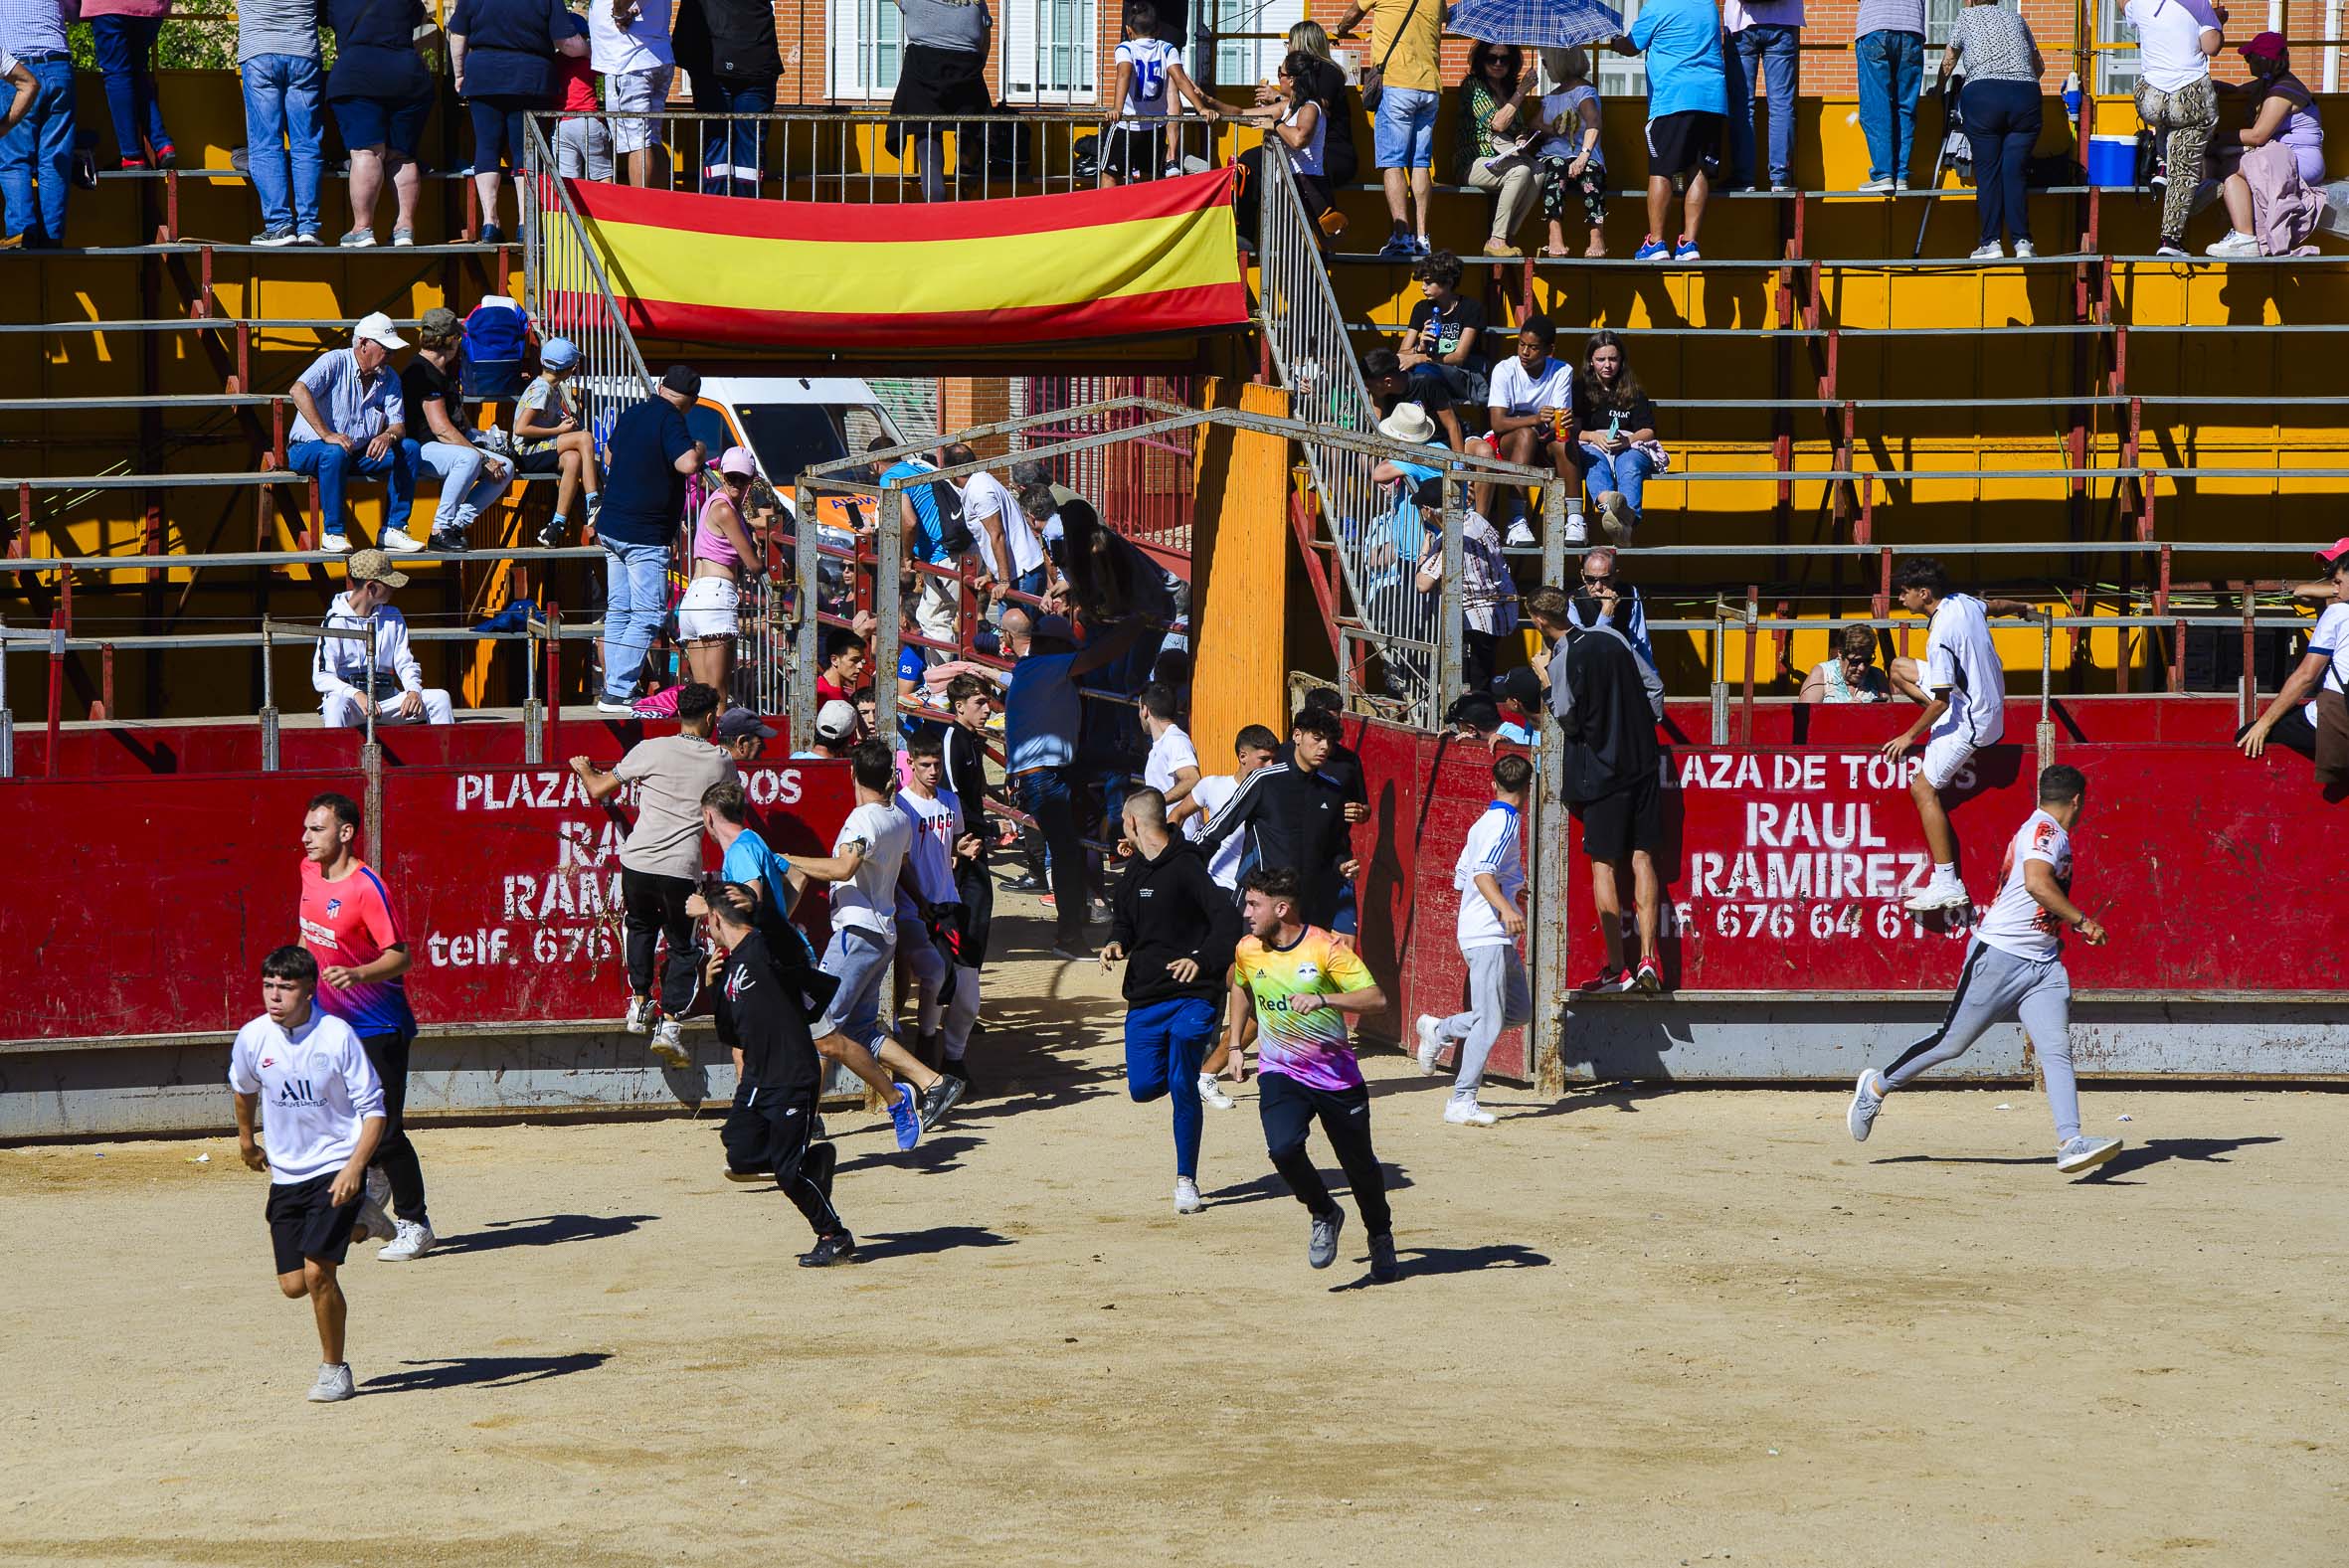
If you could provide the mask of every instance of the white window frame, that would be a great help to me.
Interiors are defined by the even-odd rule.
[[[2097,51],[2095,58],[2093,90],[2100,95],[2131,95],[2141,74],[2141,56],[2134,48],[2127,50]],[[2136,29],[2124,18],[2125,0],[2098,0],[2096,30],[2099,41],[2110,43],[2136,43]]]
[[[848,100],[888,100],[895,92],[903,58],[903,18],[894,0],[826,0],[826,91],[829,98]]]
[[[1100,89],[1098,0],[994,0],[1000,98],[1012,104],[1089,105],[1095,103]]]
[[[1216,34],[1251,33],[1279,34],[1283,37],[1218,41],[1214,46],[1215,68],[1212,79],[1223,88],[1242,88],[1273,82],[1287,52],[1285,34],[1306,18],[1305,0],[1191,0],[1194,5],[1212,5]],[[1191,39],[1183,41],[1193,79],[1199,78],[1198,52]]]
[[[1591,50],[1594,78],[1593,84],[1602,98],[1646,96],[1644,57],[1639,55],[1620,55],[1611,51]],[[1626,36],[1641,10],[1640,0],[1623,0],[1621,7],[1622,22]],[[1529,74],[1539,71],[1531,49],[1525,52],[1525,69]]]

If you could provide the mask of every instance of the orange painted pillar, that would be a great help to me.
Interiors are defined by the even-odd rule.
[[[1210,426],[1198,443],[1192,570],[1193,682],[1190,731],[1205,773],[1229,771],[1234,735],[1248,724],[1265,724],[1284,734],[1289,593],[1286,581],[1289,525],[1286,513],[1290,443],[1283,437]],[[1287,417],[1289,396],[1281,389],[1250,383],[1238,387],[1237,406],[1242,412]],[[1207,406],[1223,401],[1210,391]]]

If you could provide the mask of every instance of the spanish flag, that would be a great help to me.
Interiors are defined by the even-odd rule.
[[[1250,313],[1237,259],[1232,199],[1235,171],[1229,168],[1123,187],[988,201],[898,205],[781,202],[662,191],[579,180],[565,182],[607,279],[632,331],[654,337],[794,348],[967,348],[1190,332],[1244,325]],[[582,276],[572,226],[548,215],[548,277]]]

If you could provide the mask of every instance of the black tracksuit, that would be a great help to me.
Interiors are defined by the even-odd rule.
[[[1218,1005],[1226,991],[1234,950],[1243,933],[1239,913],[1227,892],[1215,883],[1200,852],[1177,833],[1155,860],[1136,855],[1128,863],[1113,893],[1111,938],[1127,955],[1122,994],[1130,1008],[1193,997]],[[1181,958],[1195,960],[1198,974],[1188,983],[1172,977],[1167,966]]]
[[[966,831],[980,836],[981,850],[976,858],[954,860],[954,875],[961,904],[961,940],[954,959],[974,969],[983,966],[990,941],[994,884],[989,869],[989,848],[993,833],[985,813],[986,803],[996,795],[987,784],[984,747],[980,739],[958,725],[945,725],[943,745],[946,784],[962,803]]]
[[[1319,773],[1307,773],[1295,766],[1274,762],[1254,772],[1196,846],[1208,858],[1230,834],[1245,828],[1259,868],[1296,870],[1302,881],[1300,916],[1309,925],[1329,929],[1336,919],[1345,878],[1339,867],[1352,856],[1351,829],[1343,811],[1349,797],[1344,786]]]
[[[808,1220],[818,1238],[847,1232],[830,1202],[831,1170],[837,1154],[832,1143],[822,1142],[817,1104],[823,1070],[810,1033],[806,994],[790,977],[805,961],[778,963],[765,935],[753,931],[731,954],[719,987],[718,1015],[721,1038],[743,1052],[742,1083],[721,1133],[729,1166],[738,1171],[772,1170],[777,1183]]]

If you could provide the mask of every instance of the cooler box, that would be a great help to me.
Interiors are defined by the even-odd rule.
[[[2092,187],[2111,188],[2132,188],[2135,183],[2137,136],[2133,133],[2124,135],[2093,135],[2089,138],[2086,162],[2086,183]]]

